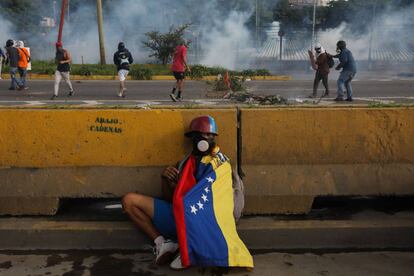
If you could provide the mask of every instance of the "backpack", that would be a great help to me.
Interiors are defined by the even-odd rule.
[[[118,55],[118,57],[120,61],[120,65],[127,65],[131,64],[129,62],[129,56],[128,52],[124,51],[125,52],[120,52]]]
[[[326,53],[327,55],[327,61],[329,68],[333,68],[335,64],[335,62],[332,56]]]

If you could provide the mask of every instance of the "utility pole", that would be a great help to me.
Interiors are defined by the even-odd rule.
[[[315,41],[315,34],[316,18],[316,10],[317,0],[314,0],[313,13],[313,22],[312,33],[311,50],[313,50],[313,45]]]
[[[62,0],[61,14],[60,21],[58,37],[58,42],[62,42],[62,37],[64,22],[65,15],[65,11],[67,4],[67,0]]]
[[[377,1],[375,1],[373,7],[373,22],[370,36],[369,45],[368,62],[368,68],[371,69],[372,69],[372,47],[374,34],[375,30],[376,22],[376,15]]]
[[[256,50],[259,51],[260,43],[260,13],[259,0],[256,0]]]
[[[97,0],[97,11],[98,27],[99,35],[100,55],[100,63],[101,65],[105,65],[106,64],[105,51],[104,41],[103,22],[102,4],[102,0]]]

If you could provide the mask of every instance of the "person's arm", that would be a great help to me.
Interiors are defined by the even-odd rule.
[[[174,191],[178,181],[178,177],[179,173],[178,169],[174,167],[167,167],[164,171],[161,176],[162,184],[162,193],[164,200],[169,201],[167,202],[172,202]]]
[[[133,64],[134,60],[131,53],[129,51],[129,56],[128,60],[130,64]]]
[[[183,52],[183,61],[186,69],[190,72],[191,72],[191,68],[188,66],[187,61],[187,48],[185,48],[185,50]]]
[[[334,69],[339,70],[344,67],[344,66],[348,61],[348,55],[342,52],[341,53],[339,56],[339,58],[340,64],[339,62],[338,66]]]
[[[70,53],[66,50],[65,51],[65,55],[64,53],[65,60],[60,61],[60,64],[71,63],[71,57]]]

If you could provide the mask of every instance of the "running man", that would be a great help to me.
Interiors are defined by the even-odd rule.
[[[133,58],[131,54],[128,49],[126,49],[124,42],[119,42],[118,46],[118,50],[114,55],[113,59],[114,63],[117,67],[120,84],[120,89],[118,95],[118,97],[125,97],[126,95],[126,91],[125,82],[128,75],[129,74],[130,66],[133,62]]]
[[[173,59],[173,63],[171,68],[173,72],[173,74],[176,80],[176,84],[174,86],[171,94],[170,95],[171,99],[175,102],[183,100],[182,99],[182,94],[184,86],[185,73],[186,69],[190,72],[191,72],[191,70],[187,63],[187,51],[186,42],[183,40],[181,40],[180,45],[177,46],[174,53]],[[176,97],[175,93],[178,88],[178,93]]]

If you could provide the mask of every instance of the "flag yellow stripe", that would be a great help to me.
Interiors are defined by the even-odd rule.
[[[215,170],[216,174],[216,181],[212,184],[213,200],[213,206],[217,221],[227,243],[228,248],[229,262],[229,267],[253,267],[253,258],[244,244],[239,237],[237,233],[233,212],[234,206],[232,184],[231,166],[229,162],[225,162]]]

